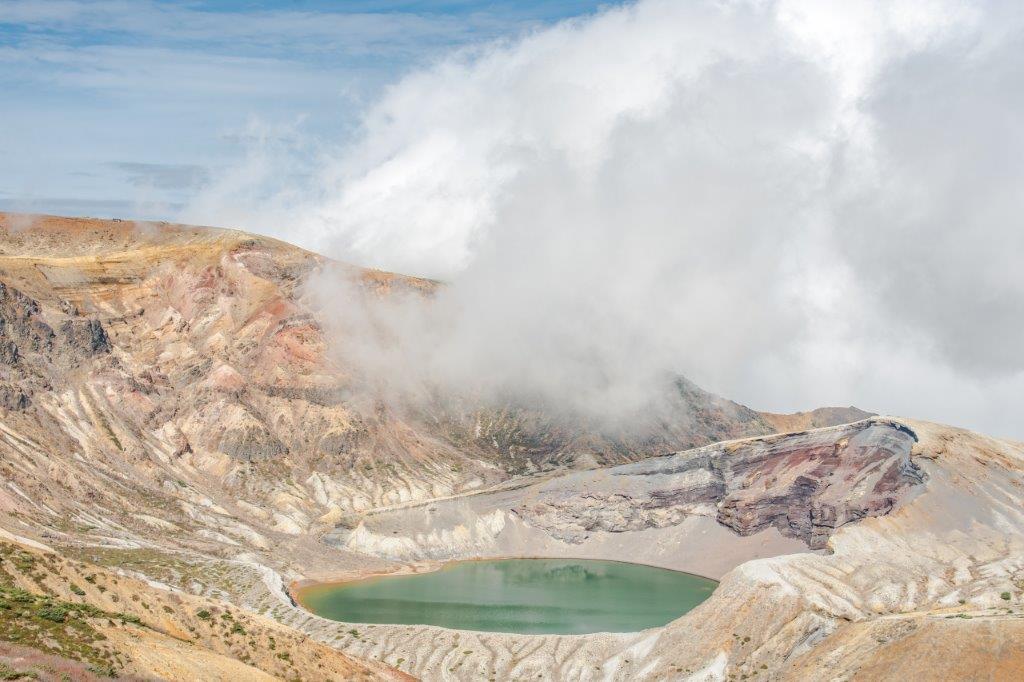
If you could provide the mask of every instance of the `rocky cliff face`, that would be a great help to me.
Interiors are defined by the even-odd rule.
[[[731,549],[743,546],[742,537],[752,539],[738,555],[766,542],[776,551],[794,552],[825,549],[836,529],[866,518],[888,515],[925,488],[926,474],[910,455],[917,436],[900,422],[877,418],[848,425],[800,433],[732,441],[623,465],[557,475],[527,484],[368,514],[356,528],[335,530],[326,540],[340,547],[402,561],[545,554],[615,558],[626,550],[633,560],[688,570],[706,575],[718,575],[738,556]],[[646,536],[651,546],[636,546],[637,538]]]
[[[854,520],[887,514],[915,486],[923,483],[924,474],[909,456],[916,437],[908,428],[884,422],[863,422],[833,429],[708,447],[604,470],[600,476],[583,474],[566,481],[563,486],[548,485],[536,500],[513,509],[528,523],[544,529],[567,542],[581,542],[591,531],[622,532],[680,524],[689,515],[704,514],[741,535],[751,535],[772,526],[785,536],[802,540],[812,549],[822,549],[835,529]]]

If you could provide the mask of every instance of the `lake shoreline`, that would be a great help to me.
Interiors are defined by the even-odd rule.
[[[721,580],[691,571],[679,570],[656,564],[615,559],[596,559],[592,557],[560,556],[513,556],[478,557],[440,561],[427,561],[403,564],[393,571],[351,571],[343,573],[336,578],[318,579],[302,578],[291,581],[286,587],[286,593],[292,600],[306,611],[313,613],[302,599],[302,593],[315,587],[337,586],[377,578],[419,574],[439,571],[449,566],[466,563],[493,561],[530,560],[602,561],[660,569],[712,581],[719,585]]]
[[[342,586],[356,583],[367,584],[383,578],[425,575],[474,564],[510,562],[526,562],[537,561],[577,563],[581,565],[592,564],[608,564],[661,571],[707,582],[710,586],[708,596],[719,586],[718,580],[697,574],[645,563],[608,559],[579,558],[575,557],[513,556],[509,557],[472,558],[448,561],[430,561],[404,565],[393,571],[350,572],[334,580],[318,580],[302,579],[291,582],[286,588],[289,596],[300,608],[314,616],[341,623],[356,625],[418,625],[440,627],[448,629],[462,630],[467,628],[427,622],[379,622],[356,619],[344,620],[324,615],[323,606],[318,610],[312,606],[309,597]],[[524,633],[519,634],[591,634],[587,633]],[[678,615],[683,615],[698,606],[697,602]],[[504,631],[483,629],[479,631],[500,633]],[[516,630],[505,634],[517,634]],[[626,632],[611,630],[608,632]],[[646,627],[660,627],[653,625]]]

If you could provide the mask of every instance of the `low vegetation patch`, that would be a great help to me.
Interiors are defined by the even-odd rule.
[[[0,680],[21,680],[36,679],[39,675],[34,671],[28,669],[17,667],[13,667],[5,663],[0,662]]]
[[[90,605],[64,601],[50,596],[38,595],[10,585],[0,585],[0,641],[28,647],[62,657],[85,663],[94,671],[106,676],[114,674],[125,665],[121,655],[105,642],[106,638],[94,625],[98,619],[122,619],[121,615],[109,613]],[[21,677],[0,677],[0,679],[31,679],[22,673]]]

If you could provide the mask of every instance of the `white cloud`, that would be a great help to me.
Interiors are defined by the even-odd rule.
[[[616,413],[641,407],[666,373],[680,372],[734,399],[775,411],[838,403],[973,426],[1000,434],[1024,435],[1016,410],[1024,391],[1024,268],[1020,268],[1024,140],[1019,127],[1024,68],[1021,19],[1011,5],[946,2],[677,2],[647,0],[484,49],[465,50],[396,84],[365,116],[358,139],[318,162],[313,186],[252,207],[254,225],[269,214],[288,236],[357,262],[450,278],[451,286],[425,311],[407,307],[372,313],[404,339],[381,357],[395,372],[488,389],[526,391],[575,407]]]

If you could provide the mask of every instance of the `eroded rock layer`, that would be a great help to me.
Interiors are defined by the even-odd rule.
[[[823,548],[835,528],[863,517],[887,514],[912,487],[923,482],[923,472],[911,461],[910,454],[915,437],[907,427],[881,422],[862,422],[836,429],[715,446],[612,468],[597,474],[580,474],[558,487],[549,484],[536,501],[513,509],[529,524],[543,528],[563,541],[578,542],[591,531],[624,532],[675,525],[691,514],[709,515],[741,535],[751,535],[772,525],[786,536],[800,539],[813,549]]]

